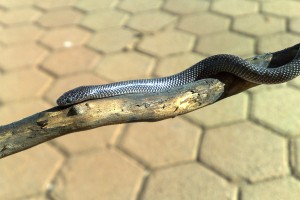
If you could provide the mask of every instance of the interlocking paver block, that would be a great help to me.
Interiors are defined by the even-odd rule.
[[[105,77],[109,80],[118,81],[134,79],[149,78],[149,74],[151,69],[153,68],[155,60],[152,58],[148,56],[139,53],[131,52],[127,52],[125,53],[121,53],[109,55],[107,56],[101,61],[96,69],[96,71],[101,77]]]
[[[134,155],[151,167],[156,167],[168,165],[175,163],[189,161],[195,159],[196,155],[196,151],[201,133],[200,134],[200,129],[178,118],[174,119],[160,122],[153,124],[142,123],[131,125],[128,129],[126,133],[122,138],[120,145],[121,147],[131,154]]]
[[[52,80],[49,76],[36,69],[22,69],[24,70],[19,70],[16,72],[12,72],[2,75],[0,82],[0,90],[1,92],[0,101],[8,102],[15,101],[37,97],[41,96],[41,95],[50,84],[51,84]]]
[[[160,11],[152,11],[150,12],[145,12],[138,14],[136,14],[132,17],[131,18],[127,24],[130,27],[134,29],[138,30],[142,32],[154,32],[159,30],[172,22],[176,21],[176,17],[170,14]]]
[[[93,11],[97,10],[104,9],[111,7],[117,4],[118,2],[118,0],[78,0],[78,1],[75,6],[80,9],[87,11]]]
[[[284,200],[282,199],[291,200],[298,200],[300,195],[300,182],[297,180],[291,177],[287,177],[287,178],[271,180],[266,182],[259,183],[257,184],[245,186],[242,188],[242,192],[243,200],[262,200],[260,199],[267,200]]]
[[[266,35],[278,32],[282,32],[285,31],[285,27],[286,21],[282,18],[274,17],[270,16],[266,16],[259,14],[252,14],[250,15],[242,16],[235,19],[233,28],[238,31],[253,35],[254,36],[259,36]]]
[[[88,71],[94,68],[98,63],[101,57],[100,55],[93,51],[83,47],[72,47],[74,48],[64,49],[60,51],[57,51],[50,55],[43,63],[43,67],[57,75],[62,75],[71,74],[77,72],[81,72]]]
[[[22,8],[18,8],[10,10],[2,14],[0,19],[2,23],[10,25],[12,25],[20,23],[26,23],[33,22],[40,17],[42,13],[39,11],[31,7],[26,7],[24,8],[20,7]]]
[[[42,29],[37,27],[37,26],[30,24],[27,25],[15,26],[14,26],[6,28],[0,31],[0,41],[6,44],[22,43],[27,42],[33,42],[41,36],[44,32]]]
[[[95,30],[101,30],[111,28],[119,27],[125,23],[128,20],[129,16],[123,12],[111,9],[109,9],[99,12],[93,12],[85,16],[81,22],[82,25],[88,28]]]
[[[64,8],[66,9],[62,9],[50,11],[44,14],[38,21],[42,26],[49,27],[54,27],[72,25],[76,24],[81,20],[82,16],[82,13],[70,8]]]
[[[75,46],[83,45],[89,38],[91,34],[87,31],[78,27],[74,26],[72,27],[64,27],[51,30],[47,31],[47,32],[41,40],[43,43],[50,47],[54,49],[63,48],[67,48]]]
[[[271,178],[274,177],[280,177],[289,174],[287,151],[287,141],[284,139],[267,130],[257,126],[249,122],[243,122],[245,123],[231,125],[227,126],[208,130],[203,140],[200,152],[200,158],[201,160],[232,179],[239,181],[245,179],[253,182]]]
[[[299,179],[300,175],[300,138],[297,138],[292,141],[291,156],[291,160],[292,166],[298,177]]]
[[[71,6],[75,4],[77,0],[35,0],[35,5],[43,9],[47,10],[60,8],[65,7]]]
[[[0,199],[24,199],[24,197],[32,196],[38,194],[40,194],[46,191],[48,185],[56,173],[61,164],[62,164],[63,158],[55,149],[46,144],[42,144],[30,149],[23,152],[18,153],[8,157],[1,159],[0,166],[0,175],[1,177],[0,182],[1,186],[0,195]]]
[[[294,18],[296,19],[291,19],[291,21],[289,25],[290,25],[290,28],[291,30],[300,34],[300,18]]]
[[[189,34],[175,30],[171,30],[173,31],[168,31],[157,33],[156,35],[145,37],[138,46],[139,49],[148,53],[162,57],[166,56],[166,55],[184,52],[189,51],[193,46],[195,41],[195,37]]]
[[[211,200],[232,200],[236,199],[237,188],[231,185],[223,179],[207,169],[196,163],[188,163],[190,164],[179,165],[169,168],[158,170],[151,174],[148,181],[147,186],[143,195],[143,200],[152,200],[156,199],[171,200],[181,200],[185,199],[192,200],[200,199]]]
[[[299,121],[300,111],[300,107],[297,106],[300,98],[300,91],[293,88],[283,87],[277,89],[258,92],[253,95],[253,109],[252,113],[253,117],[260,121],[261,123],[266,124],[277,130],[283,134],[293,136],[300,135],[299,129],[300,125],[300,119]],[[271,100],[273,101],[268,101],[268,99]]]
[[[10,8],[21,7],[29,6],[33,4],[36,0],[21,0],[23,1],[17,0],[0,0],[0,5],[6,8]]]
[[[205,58],[205,57],[195,53],[187,52],[189,53],[186,53],[178,55],[174,55],[167,57],[163,58],[160,60],[156,69],[155,72],[156,75],[161,77],[170,75],[175,74],[184,70],[188,68],[194,64]]]
[[[164,5],[164,9],[173,12],[177,14],[188,14],[192,13],[205,11],[207,10],[209,6],[209,2],[208,1],[190,0],[167,0],[165,4]]]
[[[218,33],[202,38],[196,46],[196,51],[210,55],[226,53],[227,54],[233,54],[242,56],[245,55],[249,55],[254,53],[255,41],[254,39],[234,33],[230,32],[221,32],[223,33]]]
[[[53,199],[64,199],[81,200],[83,196],[86,199],[105,199],[109,200],[126,199],[136,199],[137,191],[141,184],[144,174],[144,170],[129,159],[114,151],[109,151],[101,151],[74,157],[71,158],[64,169],[59,179],[60,184],[55,187],[51,196],[56,197]]]
[[[188,15],[183,17],[178,26],[180,29],[188,31],[192,33],[194,33],[201,36],[204,35],[225,30],[229,28],[230,20],[226,18],[218,16],[214,14],[208,13],[196,13],[198,14],[194,14]]]
[[[130,30],[124,29],[109,29],[111,30],[107,30],[99,32],[93,35],[93,36],[89,42],[88,41],[88,46],[94,49],[98,50],[102,52],[109,53],[120,51],[125,49],[129,49],[133,48],[134,45],[138,39],[135,35],[136,33]]]
[[[45,94],[46,98],[54,105],[56,105],[56,99],[65,92],[74,88],[77,87],[84,85],[96,85],[105,84],[105,82],[98,77],[92,74],[88,73],[82,73],[70,76],[62,77],[55,81],[51,88]]]
[[[27,43],[25,44],[20,44],[12,45],[8,46],[1,51],[0,54],[0,68],[2,68],[6,70],[9,70],[19,68],[35,66],[39,64],[47,55],[48,54],[47,50],[40,46],[36,44],[32,43]]]
[[[259,6],[258,2],[250,1],[231,0],[216,0],[218,1],[214,1],[212,5],[212,10],[228,15],[234,16],[247,14],[257,12],[259,8]]]
[[[262,7],[262,11],[266,13],[270,13],[282,16],[291,17],[293,17],[300,16],[300,11],[299,13],[300,7],[300,2],[291,0],[292,1],[271,1],[263,2]]]
[[[125,10],[128,11],[135,13],[135,12],[139,12],[156,9],[160,7],[162,5],[163,1],[161,0],[152,0],[148,1],[134,0],[124,0],[120,2],[119,7],[120,8]]]

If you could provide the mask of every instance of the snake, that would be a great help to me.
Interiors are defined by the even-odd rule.
[[[202,79],[208,78],[221,72],[227,72],[237,76],[247,81],[259,84],[276,84],[288,81],[300,75],[300,49],[292,60],[278,67],[262,67],[238,56],[229,54],[220,54],[211,56],[206,58],[183,71],[174,75],[159,78],[147,79],[131,80],[99,85],[95,85],[81,86],[66,92],[56,100],[59,106],[66,106],[80,103],[89,100],[98,99],[115,96],[126,94],[143,93],[152,93],[164,91]],[[283,52],[283,50],[274,53]]]

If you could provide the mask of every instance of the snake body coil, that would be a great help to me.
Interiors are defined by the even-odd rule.
[[[88,100],[114,96],[123,94],[136,93],[149,93],[167,90],[171,88],[189,83],[200,79],[207,78],[220,72],[228,72],[248,81],[260,84],[275,84],[288,81],[300,75],[300,54],[299,51],[293,60],[277,68],[268,68],[260,67],[245,60],[237,56],[224,54],[217,55],[209,57],[197,63],[191,67],[177,74],[170,76],[160,78],[125,81],[102,85],[86,86],[82,86],[69,91],[65,93],[57,100],[57,104],[61,106],[71,105]]]

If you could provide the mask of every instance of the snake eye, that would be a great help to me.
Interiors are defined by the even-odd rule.
[[[67,103],[71,103],[71,101],[72,103],[71,98],[67,98],[66,101]]]

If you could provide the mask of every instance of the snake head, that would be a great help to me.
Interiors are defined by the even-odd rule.
[[[88,93],[84,92],[85,88],[84,86],[81,86],[66,92],[57,99],[57,101],[56,101],[59,106],[66,106],[76,104],[84,101],[88,99]]]

